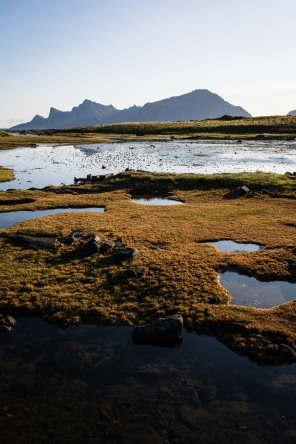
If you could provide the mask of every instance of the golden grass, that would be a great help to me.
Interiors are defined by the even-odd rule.
[[[201,177],[181,177],[177,175],[147,174],[131,172],[121,174],[101,184],[73,185],[69,187],[49,187],[48,191],[21,190],[0,193],[0,211],[62,207],[106,206],[106,213],[65,213],[21,222],[7,230],[1,230],[0,267],[1,276],[0,311],[16,314],[38,314],[55,322],[66,320],[70,322],[96,322],[106,324],[135,324],[172,312],[178,312],[184,316],[186,326],[201,332],[209,331],[240,352],[246,352],[249,344],[241,334],[225,334],[225,326],[237,322],[258,333],[267,333],[284,342],[296,348],[295,311],[293,302],[271,310],[258,310],[253,308],[229,306],[230,297],[217,281],[217,270],[231,268],[263,278],[271,277],[296,281],[291,266],[295,261],[296,228],[295,223],[295,183],[292,179],[288,191],[283,187],[275,196],[256,194],[252,197],[229,198],[229,189],[216,187],[217,177],[207,176],[207,188]],[[120,263],[112,257],[100,255],[82,257],[74,248],[62,246],[54,251],[32,251],[17,247],[8,241],[6,234],[27,234],[65,236],[74,230],[85,234],[94,233],[103,238],[114,240],[121,236],[125,244],[139,249],[139,255],[131,261]],[[171,206],[147,206],[133,203],[128,196],[135,186],[141,189],[165,191],[166,187],[171,198],[182,200],[185,205]],[[204,241],[230,239],[239,242],[248,242],[266,245],[265,249],[249,253],[222,253]],[[261,175],[259,179],[254,172],[248,176],[250,183],[268,183],[273,190],[276,182],[287,181],[284,176]],[[237,183],[238,175],[227,175],[227,184]],[[214,306],[210,304],[212,298],[219,297],[222,303]],[[78,194],[57,194],[57,191],[74,191]],[[135,270],[139,277],[131,277],[129,269]],[[17,203],[27,198],[28,203]]]
[[[8,169],[1,166],[0,167],[0,182],[4,182],[13,180],[14,179],[14,175],[12,171]]]

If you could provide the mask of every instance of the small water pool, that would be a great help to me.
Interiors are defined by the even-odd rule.
[[[223,273],[219,273],[219,282],[229,293],[232,298],[231,303],[235,305],[248,306],[258,308],[268,309],[296,299],[296,284],[283,281],[274,281],[264,282],[252,277],[233,272],[228,271]]]
[[[60,208],[44,210],[32,211],[25,210],[23,211],[15,211],[0,213],[0,228],[5,229],[10,227],[16,223],[27,220],[45,216],[59,213],[80,212],[104,212],[106,208],[100,207],[92,207],[90,208]]]
[[[257,251],[261,249],[263,247],[259,245],[251,243],[240,243],[230,240],[219,240],[221,241],[207,242],[206,243],[217,248],[219,251],[224,252],[230,253],[237,252],[246,252]]]
[[[165,206],[172,205],[177,205],[184,204],[184,202],[174,200],[166,198],[155,198],[147,197],[143,197],[141,198],[132,198],[132,202],[140,204],[149,205],[162,205],[160,206],[167,205]]]

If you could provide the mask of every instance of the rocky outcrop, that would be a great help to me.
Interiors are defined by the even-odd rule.
[[[174,346],[179,344],[182,342],[183,328],[183,319],[181,315],[173,315],[162,318],[160,318],[148,324],[139,326],[134,329],[132,334],[134,343],[143,345],[147,344],[163,346]]]

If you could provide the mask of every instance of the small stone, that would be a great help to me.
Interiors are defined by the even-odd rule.
[[[118,248],[118,249],[114,251],[114,256],[119,259],[124,260],[131,259],[137,256],[138,255],[138,251],[136,248],[122,247],[123,248]]]

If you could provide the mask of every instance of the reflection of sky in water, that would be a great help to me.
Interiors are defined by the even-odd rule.
[[[260,245],[248,243],[239,243],[229,240],[219,240],[221,241],[208,242],[206,243],[215,247],[219,250],[223,252],[229,252],[227,253],[238,252],[247,252],[256,251],[260,249]]]
[[[94,207],[88,208],[60,208],[44,210],[30,211],[25,210],[23,211],[15,211],[3,213],[0,213],[0,229],[8,228],[14,224],[26,220],[60,213],[83,212],[104,212],[104,208]]]
[[[271,308],[282,304],[292,300],[296,299],[296,284],[283,281],[276,281],[262,282],[253,277],[246,276],[235,272],[229,272],[219,273],[219,282],[229,293],[232,298],[232,304],[246,306],[251,306],[257,308]]]
[[[117,173],[129,168],[134,170],[139,169],[147,171],[185,173],[198,173],[207,174],[228,172],[257,171],[283,173],[296,170],[296,142],[275,141],[263,142],[246,141],[239,144],[235,142],[207,141],[169,141],[137,142],[67,146],[40,146],[36,148],[21,148],[0,152],[0,165],[15,170],[16,181],[0,185],[0,189],[40,187],[48,185],[70,184],[74,182],[74,177],[84,177],[88,174],[96,175],[110,173]],[[103,170],[102,165],[108,167]]]

